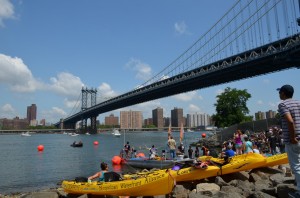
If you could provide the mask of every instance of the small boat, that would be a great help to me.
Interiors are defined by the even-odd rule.
[[[189,129],[187,129],[187,132],[195,132],[193,130]]]
[[[152,168],[160,169],[164,169],[171,168],[177,164],[181,164],[182,165],[186,164],[190,164],[195,160],[193,159],[188,158],[184,159],[173,159],[175,160],[167,159],[159,159],[161,158],[156,159],[142,158],[140,157],[138,158],[122,159],[122,163],[130,166],[135,168],[144,169],[154,169]]]
[[[86,132],[85,135],[90,135],[90,133],[88,132]]]
[[[106,178],[113,173],[119,175],[114,172],[108,172],[104,174],[105,182],[93,181],[95,182],[84,182],[68,181],[66,180],[62,182],[62,187],[66,193],[75,194],[107,195],[116,196],[135,196],[133,197],[142,196],[147,196],[164,195],[169,194],[173,189],[174,185],[174,181],[168,169],[162,171],[148,172],[140,175],[136,174],[137,175],[122,178],[119,176],[113,176],[111,180]]]
[[[80,135],[76,133],[72,133],[69,135],[74,137]]]
[[[113,130],[112,134],[117,137],[120,137],[121,135],[121,134],[118,129],[113,129]]]
[[[25,132],[21,133],[21,136],[24,136],[27,137],[32,135],[28,132]]]
[[[73,142],[74,143],[69,146],[76,147],[82,147],[83,145],[84,144],[80,141],[81,142],[75,142],[77,141]]]

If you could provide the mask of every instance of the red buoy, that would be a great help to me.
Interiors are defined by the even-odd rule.
[[[98,141],[94,141],[94,145],[98,145],[99,144]]]
[[[119,156],[114,156],[112,159],[113,166],[114,165],[119,165],[121,162],[121,157]]]
[[[202,133],[202,138],[205,138],[206,136],[206,134],[204,133]]]
[[[141,158],[145,157],[145,154],[143,153],[137,153],[136,157],[140,157]]]
[[[44,150],[44,146],[42,145],[38,145],[37,150],[41,152],[42,151]]]

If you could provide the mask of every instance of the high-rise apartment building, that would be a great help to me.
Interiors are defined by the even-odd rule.
[[[142,127],[143,120],[142,113],[141,111],[121,111],[120,114],[120,128],[123,129],[141,129]]]
[[[275,118],[277,112],[275,111],[270,110],[266,112],[266,117],[267,119],[271,118]]]
[[[175,107],[172,111],[171,109],[171,123],[172,127],[180,127],[182,122],[183,123],[184,123],[183,116],[183,110],[184,109],[180,108]]]
[[[32,104],[32,105],[27,107],[27,119],[29,123],[33,120],[36,120],[37,116],[37,108],[36,104]]]
[[[163,113],[163,109],[159,107],[157,108],[153,110],[152,109],[152,114],[153,124],[159,129],[163,128],[164,126]]]
[[[144,124],[145,126],[152,125],[153,125],[153,119],[151,118],[146,118],[148,119],[144,119]]]
[[[208,126],[212,125],[210,115],[203,113],[205,114],[200,114],[196,113],[194,114],[187,114],[187,125],[185,126],[190,127],[195,127],[204,126]]]
[[[105,117],[105,125],[114,126],[120,125],[119,124],[119,117],[115,117],[114,114],[110,114],[109,116]]]
[[[257,111],[259,112],[255,113],[255,120],[261,120],[266,119],[266,117],[265,112]]]

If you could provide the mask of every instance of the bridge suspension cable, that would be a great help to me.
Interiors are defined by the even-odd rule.
[[[177,58],[150,79],[138,87],[142,87],[179,74],[226,58],[237,54],[246,51],[265,45],[271,42],[291,36],[299,32],[299,27],[296,23],[297,15],[299,18],[300,4],[300,0],[249,0],[241,1],[239,0],[206,32],[193,44]],[[296,4],[298,4],[299,10],[296,12]]]

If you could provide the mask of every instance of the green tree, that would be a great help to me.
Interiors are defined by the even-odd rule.
[[[246,89],[244,90],[238,90],[234,88],[232,89],[228,87],[227,87],[224,92],[217,96],[217,101],[214,105],[216,108],[216,114],[212,116],[213,121],[214,121],[216,126],[219,127],[226,127],[243,122],[251,121],[252,117],[246,115],[250,112],[246,104],[248,99],[251,98],[251,94],[248,93]]]

